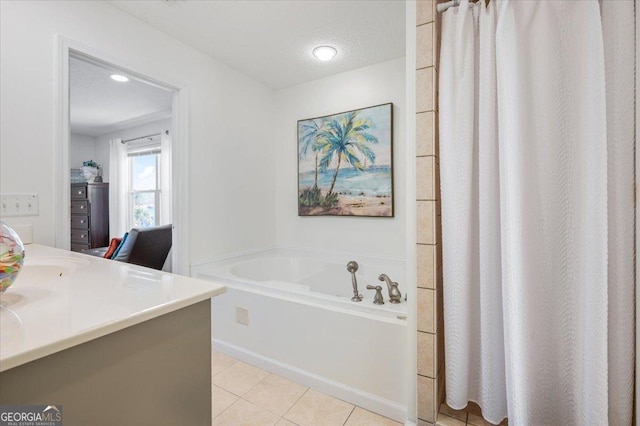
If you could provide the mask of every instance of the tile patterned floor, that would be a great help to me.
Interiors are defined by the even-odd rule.
[[[436,426],[463,426],[467,425],[474,426],[494,426],[482,418],[480,408],[474,403],[470,403],[466,409],[462,410],[456,410],[452,409],[445,404],[441,404],[438,415]],[[508,422],[506,419],[498,426],[508,426]]]
[[[213,351],[212,356],[212,425],[247,426],[273,425],[280,426],[339,426],[402,426],[399,423],[325,394],[321,393],[218,352]]]

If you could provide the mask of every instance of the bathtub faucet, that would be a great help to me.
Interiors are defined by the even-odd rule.
[[[352,283],[354,295],[351,300],[355,302],[359,302],[362,301],[362,295],[358,293],[356,274],[357,269],[358,270],[359,266],[357,262],[355,261],[350,261],[347,265],[347,271],[351,273],[352,277]]]
[[[398,282],[392,282],[390,278],[386,274],[382,274],[378,277],[379,281],[385,281],[388,288],[390,303],[397,304],[401,302],[401,294],[398,288]]]

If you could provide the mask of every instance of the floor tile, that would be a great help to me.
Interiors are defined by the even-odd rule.
[[[212,377],[219,373],[223,370],[237,362],[238,361],[234,358],[226,355],[216,351],[212,351]]]
[[[480,416],[473,414],[469,414],[468,421],[467,419],[468,424],[475,426],[487,426],[491,425],[491,424],[487,422]]]
[[[465,422],[467,421],[467,409],[457,410],[451,408],[447,405],[443,403],[442,403],[439,408],[439,412],[444,414],[450,417],[452,417]]]
[[[212,420],[212,426],[274,426],[279,419],[279,417],[262,408],[241,399],[238,399],[233,405]]]
[[[354,411],[351,414],[344,426],[401,426],[401,423],[396,422],[388,418],[379,415],[369,411],[363,409],[359,407],[355,407]]]
[[[235,402],[237,401],[239,397],[217,386],[213,385],[212,388],[212,417],[216,417]]]
[[[273,374],[271,374],[259,383],[243,396],[244,399],[268,410],[279,416],[283,416],[300,398],[306,392],[308,388]]]
[[[312,425],[317,426],[322,426],[343,425],[354,408],[354,406],[345,402],[322,393],[309,389],[300,399],[284,416],[288,420],[302,426]]]
[[[481,411],[481,409],[478,404],[472,401],[469,401],[466,410],[469,414],[474,414],[481,417],[482,416]]]
[[[477,426],[493,426],[493,424],[485,420],[480,416],[475,414],[470,413],[467,422],[468,425]],[[507,426],[508,424],[508,420],[506,419],[501,422],[499,426]]]
[[[380,426],[400,426],[401,424],[382,416],[319,392],[312,390],[274,374],[270,373],[218,352],[212,350],[212,411],[213,425],[252,425],[301,426],[311,425]]]
[[[263,370],[240,361],[237,362],[216,375],[212,379],[212,383],[236,395],[241,396],[245,394],[260,382],[266,378],[269,373]]]
[[[436,424],[438,426],[465,426],[466,424],[465,422],[443,414],[439,413],[438,416]]]

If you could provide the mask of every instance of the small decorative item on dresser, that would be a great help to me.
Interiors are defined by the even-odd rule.
[[[15,280],[23,264],[25,254],[23,245],[17,234],[7,225],[0,220],[0,294],[4,293]]]
[[[82,171],[83,170],[79,168],[77,169],[72,169],[74,168],[70,169],[70,183],[84,183],[85,181]]]
[[[90,183],[93,182],[98,175],[99,164],[98,164],[92,160],[87,161],[83,162],[82,172],[86,181]]]

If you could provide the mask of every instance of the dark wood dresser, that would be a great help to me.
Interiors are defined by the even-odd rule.
[[[108,246],[109,242],[109,183],[75,183],[71,185],[71,204],[70,208],[71,218],[71,251],[81,251],[87,249]]]

